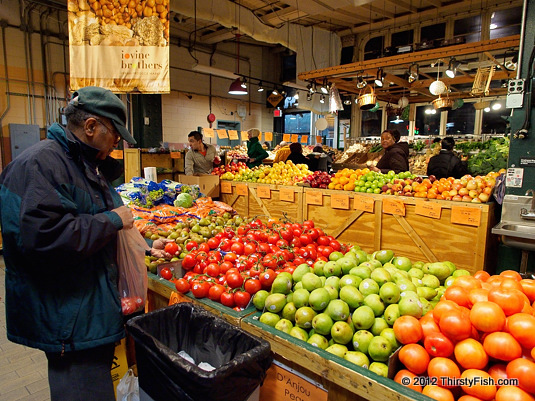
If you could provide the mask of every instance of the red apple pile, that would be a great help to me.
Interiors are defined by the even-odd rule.
[[[332,175],[328,174],[327,172],[321,171],[315,171],[314,173],[309,175],[304,178],[303,182],[308,183],[313,188],[320,188],[325,189],[327,188],[329,183],[331,183],[331,179]]]
[[[243,169],[247,168],[247,164],[241,161],[237,163],[233,162],[229,164],[213,168],[212,174],[220,176],[227,172],[231,172],[233,173],[237,172],[241,169]]]

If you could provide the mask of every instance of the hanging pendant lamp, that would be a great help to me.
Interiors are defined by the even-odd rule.
[[[228,93],[232,95],[248,95],[247,86],[245,83],[245,79],[241,80],[243,78],[239,77],[237,79],[232,82],[229,88]],[[239,40],[240,34],[236,34],[236,43],[237,55],[236,59],[237,67],[237,74],[239,75]]]

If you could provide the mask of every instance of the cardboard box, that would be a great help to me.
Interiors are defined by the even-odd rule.
[[[180,183],[192,185],[199,185],[201,191],[204,195],[209,196],[213,198],[218,198],[220,191],[220,180],[218,175],[184,175],[180,174],[178,180]]]

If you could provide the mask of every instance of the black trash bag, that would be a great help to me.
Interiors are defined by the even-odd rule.
[[[191,303],[180,303],[128,320],[127,329],[134,339],[140,388],[156,401],[162,400],[213,401],[233,401],[246,400],[263,381],[273,359],[268,342],[253,336]],[[216,369],[212,371],[205,371],[177,354],[182,350],[190,355],[197,365],[201,362],[207,362]]]

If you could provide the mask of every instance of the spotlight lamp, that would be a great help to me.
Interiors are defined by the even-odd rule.
[[[325,94],[327,94],[329,93],[329,89],[330,85],[328,83],[326,79],[324,79],[322,86],[320,88],[321,92]]]
[[[279,93],[277,89],[275,87],[272,92],[273,95],[278,95]]]
[[[263,86],[262,81],[259,82],[258,92],[262,92],[264,91],[264,87]]]
[[[419,65],[414,63],[410,65],[408,72],[408,82],[411,83],[415,82],[418,79],[419,75]]]
[[[307,86],[307,88],[310,93],[313,93],[314,91],[312,83],[309,83]]]
[[[461,63],[454,58],[452,57],[449,62],[448,67],[445,72],[446,76],[447,76],[450,78],[454,78],[456,74],[457,70]]]
[[[294,97],[294,99],[298,100],[299,98],[299,93],[300,92],[296,91],[293,97]]]
[[[325,103],[325,95],[322,94],[320,97],[320,103],[323,103],[321,104]]]
[[[350,98],[346,98],[343,103],[346,105],[350,105],[351,104],[351,100]]]
[[[309,91],[309,93],[307,93],[307,101],[311,101],[312,99],[312,95]]]
[[[241,82],[241,87],[245,89],[247,88],[247,80],[244,76],[242,83]]]
[[[498,101],[496,101],[492,103],[491,108],[491,109],[496,111],[501,109],[502,107],[502,103]]]
[[[374,81],[376,86],[381,87],[383,87],[385,74],[382,68],[379,68],[377,74],[375,81]]]
[[[356,87],[359,89],[363,89],[367,84],[367,83],[363,78],[362,76],[358,76],[357,81]]]

